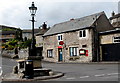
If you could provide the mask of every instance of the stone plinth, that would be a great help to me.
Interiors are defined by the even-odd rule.
[[[28,60],[32,60],[33,62],[33,68],[42,68],[42,66],[41,62],[42,56],[29,56],[25,59]]]

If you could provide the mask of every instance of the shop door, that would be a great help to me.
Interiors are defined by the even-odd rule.
[[[58,48],[58,61],[62,61],[63,60],[62,53],[62,48]]]

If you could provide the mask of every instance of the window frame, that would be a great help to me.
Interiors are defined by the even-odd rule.
[[[85,30],[80,30],[79,33],[79,37],[82,38],[86,38],[87,36],[87,31]]]
[[[113,39],[113,43],[120,43],[120,36],[114,36]]]
[[[47,58],[53,58],[53,49],[48,49],[47,52]]]
[[[69,51],[70,55],[69,53],[70,57],[77,56],[79,55],[78,51],[78,47],[69,47]],[[71,53],[71,51],[72,51],[72,52]]]
[[[62,34],[58,34],[57,36],[57,40],[60,41],[64,40],[63,39],[63,35]]]

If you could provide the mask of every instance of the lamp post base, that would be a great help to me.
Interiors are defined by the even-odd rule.
[[[33,62],[33,69],[38,68],[42,68],[42,66],[41,62],[42,56],[29,56],[25,59],[28,60],[32,60]]]

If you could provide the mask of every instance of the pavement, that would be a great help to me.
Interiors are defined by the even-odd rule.
[[[20,78],[17,74],[9,73],[5,75],[4,76],[2,79],[2,81],[31,81],[44,80],[52,79],[57,78],[64,76],[64,73],[54,71],[54,73],[53,71],[54,75],[48,76],[39,76],[35,77],[32,79]]]
[[[51,63],[64,64],[120,64],[120,61],[106,61],[94,62],[56,62],[44,61],[44,60],[41,62],[47,63]]]

